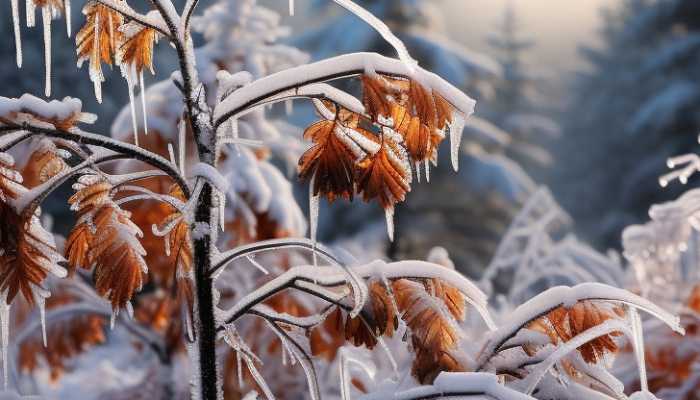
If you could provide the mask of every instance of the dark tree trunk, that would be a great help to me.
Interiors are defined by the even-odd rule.
[[[214,313],[214,307],[212,294],[213,282],[208,273],[210,269],[211,238],[208,234],[194,240],[194,253],[197,309],[196,310],[196,338],[198,342],[200,376],[201,382],[201,395],[203,400],[217,400],[219,391],[217,375],[216,346],[216,327]],[[209,184],[205,184],[198,200],[195,218],[195,222],[209,224],[211,220],[212,188]]]

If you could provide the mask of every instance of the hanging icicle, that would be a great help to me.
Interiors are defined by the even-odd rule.
[[[637,360],[641,390],[643,393],[647,393],[649,388],[648,387],[647,374],[645,362],[645,351],[642,325],[640,316],[636,308],[630,306],[628,308],[628,312],[633,335],[633,347]]]
[[[70,38],[72,33],[71,16],[71,5],[70,0],[64,0],[64,13],[66,21],[67,36]]]
[[[147,111],[146,102],[146,88],[144,83],[143,70],[139,71],[139,79],[140,93],[142,109],[144,126],[144,135],[148,135]]]
[[[21,36],[19,16],[19,6],[18,4],[19,0],[11,0],[12,16],[13,23],[14,29],[15,45],[16,49],[16,63],[18,68],[22,68],[22,51]]]
[[[387,232],[390,242],[393,242],[394,238],[394,207],[390,207],[390,208],[385,209],[385,213],[386,223]]]
[[[295,1],[293,0],[289,0],[289,14],[290,16],[294,16],[295,12]]]
[[[313,176],[309,184],[309,209],[310,231],[310,236],[312,243],[312,249],[313,265],[316,266],[317,264],[316,245],[317,231],[318,219],[319,215],[320,197],[314,194],[315,176]]]
[[[128,92],[129,98],[133,132],[134,136],[134,144],[139,147],[138,134],[138,126],[136,118],[136,111],[134,95],[133,72],[134,69],[128,65],[123,65],[122,68],[122,74],[126,80],[128,88]]]
[[[0,356],[2,359],[4,389],[7,389],[8,385],[8,348],[9,344],[10,306],[7,304],[6,299],[7,293],[0,297],[0,339],[1,345]]]
[[[178,165],[180,169],[181,174],[185,175],[185,169],[186,147],[186,121],[183,116],[178,123]]]
[[[44,36],[44,47],[45,69],[45,96],[50,98],[51,94],[51,28],[52,12],[51,7],[47,5],[41,8],[42,15]]]

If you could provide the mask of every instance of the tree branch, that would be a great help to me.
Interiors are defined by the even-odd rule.
[[[113,0],[93,0],[96,2],[119,13],[125,17],[142,25],[153,29],[167,37],[171,37],[167,27],[154,20],[150,19],[145,15],[139,13],[134,10],[125,2],[121,2]]]
[[[12,146],[16,145],[35,134],[43,135],[49,137],[68,140],[75,143],[92,145],[111,150],[129,157],[143,162],[161,170],[171,177],[176,184],[181,188],[186,198],[190,198],[191,192],[189,186],[177,167],[164,158],[152,152],[133,145],[100,135],[81,131],[67,131],[39,126],[25,122],[20,125],[16,124],[12,126],[15,130],[25,131],[29,133],[14,141]],[[7,151],[11,146],[3,146],[2,151]]]

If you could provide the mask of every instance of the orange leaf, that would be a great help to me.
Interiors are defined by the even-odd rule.
[[[299,177],[303,180],[309,180],[314,176],[313,189],[314,195],[322,195],[332,202],[338,197],[352,200],[354,189],[354,177],[353,170],[356,157],[346,143],[343,142],[336,131],[338,127],[338,123],[334,121],[322,120],[308,127],[304,134],[305,138],[312,140],[315,144],[302,155],[299,161]]]
[[[140,74],[144,69],[148,68],[153,74],[153,49],[158,34],[154,29],[141,25],[136,22],[131,22],[122,26],[121,29],[124,35],[124,40],[120,45],[117,52],[117,63],[121,65],[127,65],[134,68],[137,74]]]
[[[101,65],[102,62],[111,66],[119,43],[121,43],[123,35],[119,28],[125,22],[121,14],[107,7],[96,2],[89,2],[83,9],[83,14],[86,15],[86,22],[77,34],[76,39],[78,62],[79,67],[85,60],[89,60],[89,67],[91,75],[102,81],[103,77]]]

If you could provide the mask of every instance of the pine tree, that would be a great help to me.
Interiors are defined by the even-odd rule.
[[[560,161],[572,167],[553,170],[558,174],[556,185],[564,207],[570,210],[586,237],[601,246],[619,246],[619,234],[623,227],[644,219],[648,205],[669,199],[679,194],[678,188],[660,192],[656,178],[663,169],[667,158],[693,146],[700,124],[700,115],[696,106],[700,93],[698,74],[700,62],[698,44],[700,12],[695,2],[680,0],[629,0],[604,13],[604,23],[601,33],[603,48],[587,47],[581,51],[590,65],[590,69],[579,72],[570,91],[573,97],[564,121],[567,139],[562,142]]]

